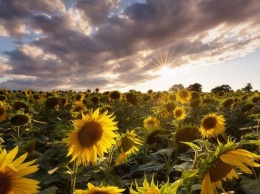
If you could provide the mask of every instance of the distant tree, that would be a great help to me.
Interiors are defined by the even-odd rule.
[[[184,86],[181,84],[176,84],[172,85],[169,89],[169,92],[176,92],[181,89],[184,89]]]
[[[200,92],[202,92],[202,85],[198,83],[194,83],[194,84],[189,85],[187,89],[191,91]]]
[[[233,91],[231,87],[228,85],[220,85],[222,86],[218,86],[212,89],[211,91],[212,93],[227,92],[232,92]]]
[[[251,83],[248,83],[246,86],[241,89],[243,92],[248,92],[252,91],[253,87],[252,87]]]

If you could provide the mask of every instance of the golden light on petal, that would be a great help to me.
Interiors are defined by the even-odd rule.
[[[182,103],[188,103],[190,100],[192,96],[191,97],[191,92],[185,89],[182,89],[178,91],[176,95],[177,102],[178,101]]]
[[[225,129],[225,120],[223,116],[222,115],[210,114],[205,116],[204,116],[202,120],[201,121],[201,125],[200,130],[203,137],[216,137],[221,134],[224,133]]]
[[[0,106],[0,122],[4,120],[5,120],[6,116],[6,108],[4,106]]]
[[[28,194],[33,194],[38,193],[39,185],[38,187],[39,182],[33,179],[29,178],[25,177],[37,171],[38,169],[38,165],[32,165],[35,161],[36,160],[30,161],[24,162],[24,161],[27,157],[28,153],[26,153],[22,155],[16,159],[15,158],[18,152],[18,146],[15,147],[15,148],[8,153],[5,149],[2,150],[0,154],[0,194],[17,194],[21,193]]]
[[[67,143],[68,148],[68,152],[67,156],[72,156],[71,162],[77,159],[77,164],[89,165],[91,163],[96,165],[97,161],[97,157],[103,157],[104,153],[107,153],[108,149],[114,144],[116,144],[115,138],[118,136],[114,131],[118,129],[116,125],[117,123],[113,121],[115,117],[111,117],[114,115],[107,115],[107,111],[99,115],[99,108],[93,112],[92,110],[89,114],[85,115],[82,112],[82,119],[74,120],[73,122],[76,129],[70,133],[67,138],[64,139],[64,142]]]
[[[145,129],[149,131],[153,130],[158,128],[160,124],[160,120],[157,119],[150,116],[144,120],[143,124]]]
[[[116,160],[116,165],[122,164],[126,162],[129,156],[133,155],[131,154],[136,154],[139,150],[136,146],[136,145],[140,145],[142,144],[140,139],[137,136],[137,135],[133,129],[131,132],[127,131],[127,133],[122,135],[121,139],[118,141],[117,145],[119,153]]]
[[[79,194],[117,194],[121,193],[126,189],[121,189],[115,186],[103,186],[97,187],[90,183],[88,183],[88,189],[84,190],[76,190],[76,193]]]
[[[224,180],[224,182],[227,178],[229,179],[238,178],[238,175],[234,168],[237,167],[239,168],[241,172],[248,174],[253,174],[249,166],[254,167],[260,167],[260,164],[254,161],[255,160],[259,160],[260,156],[256,154],[250,152],[246,150],[233,148],[234,144],[228,140],[228,143],[225,145],[219,144],[219,145],[217,149],[216,148],[215,155],[211,157],[215,157],[215,158],[212,162],[210,167],[208,167],[205,173],[201,186],[201,194],[216,193],[218,193],[216,191],[217,187],[222,189],[222,185],[221,181]]]
[[[186,116],[186,112],[184,108],[182,107],[176,107],[173,112],[173,115],[176,120],[183,120]]]

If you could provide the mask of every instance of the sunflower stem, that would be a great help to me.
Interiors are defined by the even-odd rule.
[[[171,154],[169,154],[166,161],[166,169],[165,178],[165,182],[167,182],[169,178],[170,170],[170,168],[171,164],[170,166],[171,160]]]
[[[197,161],[199,157],[198,158],[199,154],[198,156],[198,151],[195,150],[194,161],[193,159],[192,170],[194,170],[197,166]],[[193,181],[192,179],[186,187],[187,191],[187,194],[191,194],[192,190],[191,189]]]
[[[76,178],[77,168],[76,160],[74,160],[73,165],[73,167],[71,175],[71,194],[73,194],[75,189]]]
[[[109,151],[109,156],[107,162],[106,178],[107,180],[109,178],[110,172],[110,166],[113,156],[113,154],[115,150],[115,148],[114,150],[115,146],[112,146],[111,151],[110,153]]]
[[[143,147],[144,158],[143,156],[143,164],[147,163],[146,162],[147,152],[147,145],[146,140]]]

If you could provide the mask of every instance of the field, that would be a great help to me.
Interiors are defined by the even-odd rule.
[[[133,90],[125,93],[118,91],[101,92],[97,89],[93,91],[78,92],[72,91],[52,91],[48,92],[27,90],[23,91],[9,91],[2,88],[0,95],[0,179],[4,180],[0,185],[0,193],[5,193],[10,190],[24,192],[28,183],[32,189],[30,194],[38,190],[40,194],[62,194],[83,193],[102,194],[128,193],[139,194],[151,194],[156,193],[171,194],[178,193],[182,194],[199,193],[210,194],[215,192],[222,193],[228,193],[251,194],[260,193],[259,182],[260,168],[259,138],[260,114],[260,95],[259,91],[215,92],[199,92],[183,89],[173,92],[164,91],[160,92],[154,92],[150,90],[146,93]]]

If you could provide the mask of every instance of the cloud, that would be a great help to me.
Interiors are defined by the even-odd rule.
[[[16,0],[1,0],[0,5],[0,20],[2,36],[12,38],[18,43],[16,48],[11,51],[6,51],[0,55],[3,60],[0,69],[4,75],[12,78],[0,83],[0,87],[5,87],[10,89],[29,88],[40,90],[42,88],[51,89],[62,88],[78,90],[85,88],[122,88],[129,85],[147,82],[159,76],[148,72],[157,70],[158,65],[164,61],[171,63],[171,67],[178,67],[184,65],[199,65],[219,62],[258,50],[260,46],[259,17],[260,2],[256,0],[229,0],[225,1],[211,0],[206,1],[202,0],[195,1],[189,0],[162,0],[158,1],[148,0],[143,3],[136,2],[123,6],[125,0],[120,1],[102,0],[79,0],[70,5],[66,1],[56,0],[52,1],[42,0],[41,3],[30,0],[23,2]],[[28,41],[28,36],[36,37]]]

